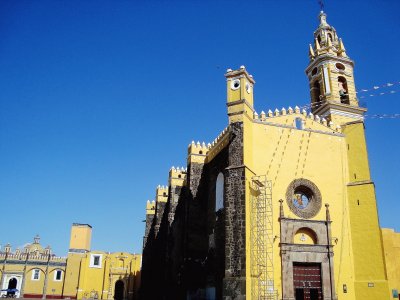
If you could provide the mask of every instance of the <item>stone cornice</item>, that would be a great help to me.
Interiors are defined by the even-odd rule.
[[[328,101],[330,102],[325,102],[312,113],[324,116],[325,116],[325,113],[329,111],[336,112],[341,112],[353,114],[358,115],[362,118],[364,113],[368,110],[367,109],[362,107],[352,106],[354,105],[342,104],[343,103]]]
[[[346,57],[341,57],[333,55],[325,54],[323,55],[317,56],[307,67],[305,70],[305,73],[308,74],[311,69],[323,62],[323,63],[330,62],[340,62],[344,63],[349,64],[354,68],[354,61]]]

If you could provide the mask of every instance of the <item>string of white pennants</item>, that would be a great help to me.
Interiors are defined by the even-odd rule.
[[[373,97],[386,95],[391,94],[395,94],[399,92],[398,90],[394,90],[392,89],[389,91],[380,92],[380,90],[384,89],[385,88],[392,88],[393,86],[400,85],[400,82],[395,82],[391,83],[387,83],[380,85],[376,85],[369,89],[362,89],[356,92],[359,95],[358,98],[361,99],[369,97]],[[398,119],[400,118],[400,114],[380,114],[364,115],[364,118],[377,119]],[[324,100],[320,101],[318,101],[311,104],[308,104],[301,107],[303,109],[310,109],[311,107],[318,106],[319,106],[326,101]],[[367,93],[368,92],[376,92],[373,94],[361,94],[363,93]],[[379,90],[379,93],[375,93],[378,91]]]
[[[372,88],[368,89],[362,89],[356,92],[356,93],[361,94],[359,93],[375,92],[380,89],[385,88],[389,88],[400,84],[400,82],[394,82],[392,83],[387,83],[380,85],[374,85]],[[396,91],[392,90],[388,92],[381,92],[378,94],[376,95],[391,94],[396,93]],[[371,96],[375,96],[373,95],[368,95]],[[364,97],[366,96],[361,96]]]

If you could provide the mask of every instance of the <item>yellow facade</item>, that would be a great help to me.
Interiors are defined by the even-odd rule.
[[[140,283],[140,277],[141,255],[127,253],[123,252],[111,253],[90,250],[91,236],[92,227],[87,224],[74,224],[71,229],[70,246],[67,257],[58,257],[52,254],[50,247],[42,248],[39,237],[34,237],[34,242],[25,246],[23,250],[17,249],[14,252],[8,244],[0,254],[0,260],[1,266],[0,270],[2,295],[12,294],[17,297],[32,298],[75,299],[89,298],[104,299],[137,299],[137,293]]]
[[[252,175],[265,173],[272,180],[273,188],[272,204],[277,202],[285,193],[290,182],[297,178],[306,178],[316,184],[320,190],[324,201],[330,205],[332,224],[332,235],[334,239],[334,265],[337,296],[341,299],[387,299],[388,292],[375,197],[374,186],[370,179],[364,133],[363,122],[343,125],[343,131],[328,127],[313,117],[294,112],[285,114],[280,111],[277,115],[267,118],[265,122],[244,119],[244,159],[248,170],[246,175],[247,187],[251,186]],[[274,277],[275,287],[278,291],[282,290],[281,273],[281,257],[274,254]],[[249,191],[247,195],[247,222],[251,223],[250,206],[251,196]],[[251,240],[247,240],[248,273],[250,275]],[[297,217],[286,204],[284,208],[287,217],[297,219]],[[322,220],[326,217],[323,209],[310,220]],[[304,129],[295,129],[295,119],[301,119]],[[274,243],[274,253],[280,253],[279,240]],[[279,205],[273,205],[273,216],[279,215]],[[274,230],[278,236],[279,222],[275,217]],[[247,282],[249,295],[251,288],[251,277],[249,276]],[[250,227],[247,227],[247,237],[251,236]],[[300,242],[295,236],[294,244]],[[374,286],[368,289],[368,283]],[[344,284],[347,288],[344,294]]]
[[[51,252],[50,247],[43,248],[39,243],[40,239],[37,235],[32,244],[28,244],[22,249],[18,249],[12,253],[10,244],[4,248],[4,252],[0,253],[1,271],[0,269],[1,281],[1,295],[14,294],[18,297],[23,295],[26,297],[42,297],[43,294],[49,297],[62,294],[63,284],[66,270],[65,266],[66,258],[54,256]]]
[[[370,173],[364,121],[365,108],[359,106],[354,79],[354,63],[348,56],[342,40],[338,36],[335,29],[327,23],[326,15],[321,11],[319,25],[314,34],[314,45],[310,47],[310,61],[305,71],[310,84],[311,103],[305,107],[289,107],[263,111],[258,114],[254,108],[254,79],[243,65],[237,70],[227,69],[226,76],[228,125],[211,144],[193,142],[188,146],[187,171],[189,196],[182,195],[187,210],[173,217],[171,240],[180,241],[179,236],[189,237],[178,245],[184,250],[176,260],[167,257],[165,261],[180,265],[180,269],[158,269],[149,263],[148,273],[167,272],[187,275],[186,281],[197,283],[191,286],[184,283],[175,286],[170,295],[186,295],[189,300],[204,294],[206,299],[323,299],[327,300],[346,299],[391,299],[400,282],[400,238],[393,231],[380,229],[374,186]],[[224,204],[217,207],[216,187],[220,173],[224,179]],[[146,235],[160,224],[147,217]],[[149,242],[145,261],[151,261],[151,255],[159,255]],[[157,202],[174,203],[167,199],[160,200],[157,195],[155,214],[161,214],[157,208]],[[190,272],[195,268],[204,272],[204,277]],[[153,237],[153,244],[164,242]],[[146,289],[147,294],[152,296],[151,289]],[[209,259],[214,262],[206,266]]]
[[[392,229],[382,228],[382,235],[386,264],[387,275],[390,289],[394,299],[400,292],[400,233],[396,232]]]
[[[335,288],[330,295],[324,295],[324,299],[388,299],[389,295],[375,195],[374,185],[370,177],[363,119],[364,108],[359,108],[355,92],[352,67],[336,71],[347,78],[346,92],[348,104],[341,100],[339,91],[336,84],[338,76],[329,70],[329,66],[340,64],[352,66],[352,61],[345,56],[330,52],[333,48],[327,37],[326,53],[322,51],[320,46],[306,71],[316,69],[314,76],[318,76],[318,72],[326,68],[325,72],[321,72],[321,87],[325,83],[332,87],[321,93],[317,106],[311,108],[315,114],[302,112],[297,108],[286,108],[250,116],[244,111],[242,119],[228,110],[229,122],[243,121],[243,141],[244,163],[246,170],[246,223],[251,224],[251,205],[252,197],[250,189],[253,175],[265,175],[272,183],[272,207],[274,216],[280,215],[280,207],[276,204],[287,192],[289,184],[296,179],[306,179],[314,183],[321,192],[323,204],[328,204],[332,221],[331,230],[334,257],[333,268]],[[282,278],[280,241],[276,239],[273,248],[274,287],[279,297],[288,298],[281,294],[285,280],[293,280],[289,278]],[[250,296],[252,287],[251,258],[252,253],[251,228],[247,225],[246,230],[247,257],[246,294]],[[286,219],[302,219],[287,206],[287,201],[282,201]],[[331,28],[326,22],[326,16],[321,14],[321,25],[318,29],[329,33]],[[320,208],[317,214],[306,220],[325,220],[325,211]],[[274,217],[272,225],[275,235],[279,236],[280,221]],[[228,93],[227,106],[237,99],[232,93]],[[231,89],[230,71],[227,76],[227,89]],[[234,75],[246,77],[247,72],[240,72],[243,67]],[[292,244],[300,244],[298,238],[295,234]],[[243,85],[240,90],[245,94]]]
[[[116,297],[120,299],[136,299],[137,295],[136,293],[140,284],[140,276],[141,256],[123,252],[109,253],[98,251],[92,251],[87,253],[81,260],[81,270],[79,278],[78,299],[86,299],[90,298],[101,299],[113,299]],[[100,258],[97,265],[95,261],[96,257]]]

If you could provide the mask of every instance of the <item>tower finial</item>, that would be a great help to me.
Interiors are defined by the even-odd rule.
[[[324,12],[324,11],[321,10],[320,15],[319,13],[320,25],[318,26],[323,27],[329,26],[329,24],[327,22],[327,16]]]
[[[38,244],[40,240],[40,236],[37,234],[34,238],[34,244]]]

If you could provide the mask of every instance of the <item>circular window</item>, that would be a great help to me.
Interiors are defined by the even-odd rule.
[[[338,70],[344,71],[345,70],[345,66],[344,65],[340,63],[336,63],[336,65],[335,65]]]
[[[308,196],[301,192],[297,192],[299,193],[294,194],[293,201],[294,206],[299,209],[305,209],[308,205],[310,201],[310,199]]]
[[[313,76],[317,74],[317,68],[314,68],[312,71],[311,75],[312,73],[312,77]]]
[[[233,90],[237,90],[240,86],[240,80],[238,79],[236,79],[232,81],[231,84],[231,89]]]
[[[306,179],[297,179],[292,181],[287,190],[286,195],[287,204],[293,213],[302,218],[306,218],[306,219],[314,217],[320,210],[322,201],[320,192],[316,185],[312,182]]]

